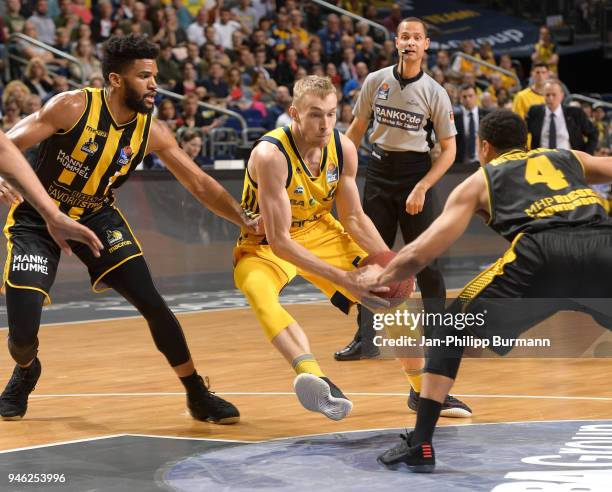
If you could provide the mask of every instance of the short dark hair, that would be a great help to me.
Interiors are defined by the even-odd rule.
[[[396,34],[399,34],[399,29],[402,24],[408,22],[413,22],[420,23],[423,27],[425,35],[425,37],[428,37],[428,28],[426,22],[421,19],[417,17],[407,17],[402,20],[398,25],[397,29]]]
[[[541,62],[536,62],[532,64],[532,70],[539,67],[543,67],[548,69],[549,68],[547,63],[543,62],[539,61]]]
[[[199,138],[202,139],[202,135],[200,131],[196,129],[187,129],[181,133],[180,138],[181,143],[183,143],[191,141],[195,139],[195,138]]]
[[[491,144],[499,153],[518,148],[525,149],[527,141],[527,127],[523,119],[515,113],[509,110],[503,109],[499,109],[490,113],[480,121],[478,133],[481,140],[485,140]]]
[[[135,34],[131,34],[126,36],[113,36],[105,43],[102,64],[102,69],[104,78],[108,83],[110,73],[121,73],[136,60],[141,59],[157,59],[159,55],[159,47],[145,35]]]
[[[473,84],[462,84],[459,89],[460,89],[460,92],[466,91],[467,90],[472,89],[475,91],[477,90]]]

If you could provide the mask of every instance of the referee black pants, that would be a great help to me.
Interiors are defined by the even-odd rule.
[[[376,147],[367,165],[363,204],[364,211],[371,219],[387,245],[391,248],[395,241],[398,224],[405,244],[415,240],[438,216],[440,207],[434,190],[429,190],[426,194],[422,212],[413,216],[406,212],[406,200],[416,185],[431,168],[431,159],[429,153],[405,152],[385,152]],[[440,271],[437,260],[417,274],[416,279],[423,298],[424,309],[428,312],[442,312],[446,298],[446,290],[443,277]],[[372,324],[372,315],[366,308],[361,308],[359,324],[359,332],[356,338],[361,340],[366,352],[375,351],[371,341],[374,335]]]

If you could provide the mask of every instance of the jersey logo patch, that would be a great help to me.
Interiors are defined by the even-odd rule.
[[[383,100],[388,100],[389,93],[390,89],[389,85],[387,83],[383,83],[378,89],[377,98]]]
[[[111,246],[123,240],[123,237],[121,232],[117,230],[107,230],[106,233],[107,243],[108,241],[109,246]]]
[[[338,167],[334,164],[330,164],[327,169],[326,175],[326,179],[327,183],[330,183],[338,181],[339,177]]]
[[[94,138],[91,138],[83,144],[81,148],[81,150],[90,156],[94,155],[97,152],[98,148],[98,144],[92,139]]]
[[[123,166],[129,163],[132,156],[133,152],[130,146],[126,146],[121,149],[120,155],[117,161],[119,165]]]
[[[294,189],[293,193],[296,194],[303,194],[304,192],[304,188],[302,186],[298,186]]]

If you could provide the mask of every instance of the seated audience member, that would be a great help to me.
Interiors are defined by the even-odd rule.
[[[180,133],[180,145],[181,147],[193,161],[201,167],[209,163],[202,154],[202,135],[196,129],[187,129]]]
[[[2,101],[3,107],[6,105],[9,99],[14,99],[19,106],[20,110],[20,114],[25,114],[26,109],[27,99],[30,96],[31,92],[25,83],[20,80],[13,80],[6,85],[2,94]]]
[[[342,103],[339,110],[339,115],[337,119],[336,127],[340,132],[345,133],[348,129],[353,118],[352,111],[352,106],[348,103]]]
[[[8,101],[3,104],[3,114],[1,126],[1,130],[5,132],[12,128],[16,124],[22,119],[21,109],[17,100],[13,99],[9,99]]]
[[[217,62],[215,62],[210,65],[209,76],[203,82],[204,87],[205,87],[210,98],[214,100],[221,100],[225,101],[229,94],[229,88],[225,78],[225,70],[221,64]]]
[[[163,99],[159,104],[157,110],[157,119],[160,121],[165,123],[172,132],[176,131],[177,127],[177,118],[176,109],[173,103],[170,99]]]
[[[37,57],[35,57],[30,59],[26,67],[23,80],[32,93],[39,95],[41,99],[46,97],[53,89],[53,81],[49,74],[47,67],[44,61]]]
[[[70,64],[70,73],[74,78],[87,80],[94,72],[101,72],[102,69],[100,60],[97,59],[94,53],[92,44],[90,40],[80,39],[77,43],[74,56],[80,61],[80,65],[74,64]]]

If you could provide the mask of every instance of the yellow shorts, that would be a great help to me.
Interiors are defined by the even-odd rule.
[[[357,300],[348,292],[328,280],[300,270],[294,265],[276,256],[269,245],[261,244],[262,236],[249,236],[240,239],[234,250],[234,280],[236,285],[245,295],[270,340],[295,321],[280,305],[278,297],[280,292],[296,275],[300,275],[321,290],[336,307],[347,313]],[[294,240],[325,262],[346,271],[354,269],[368,255],[345,231],[341,224],[329,213],[290,236]]]

